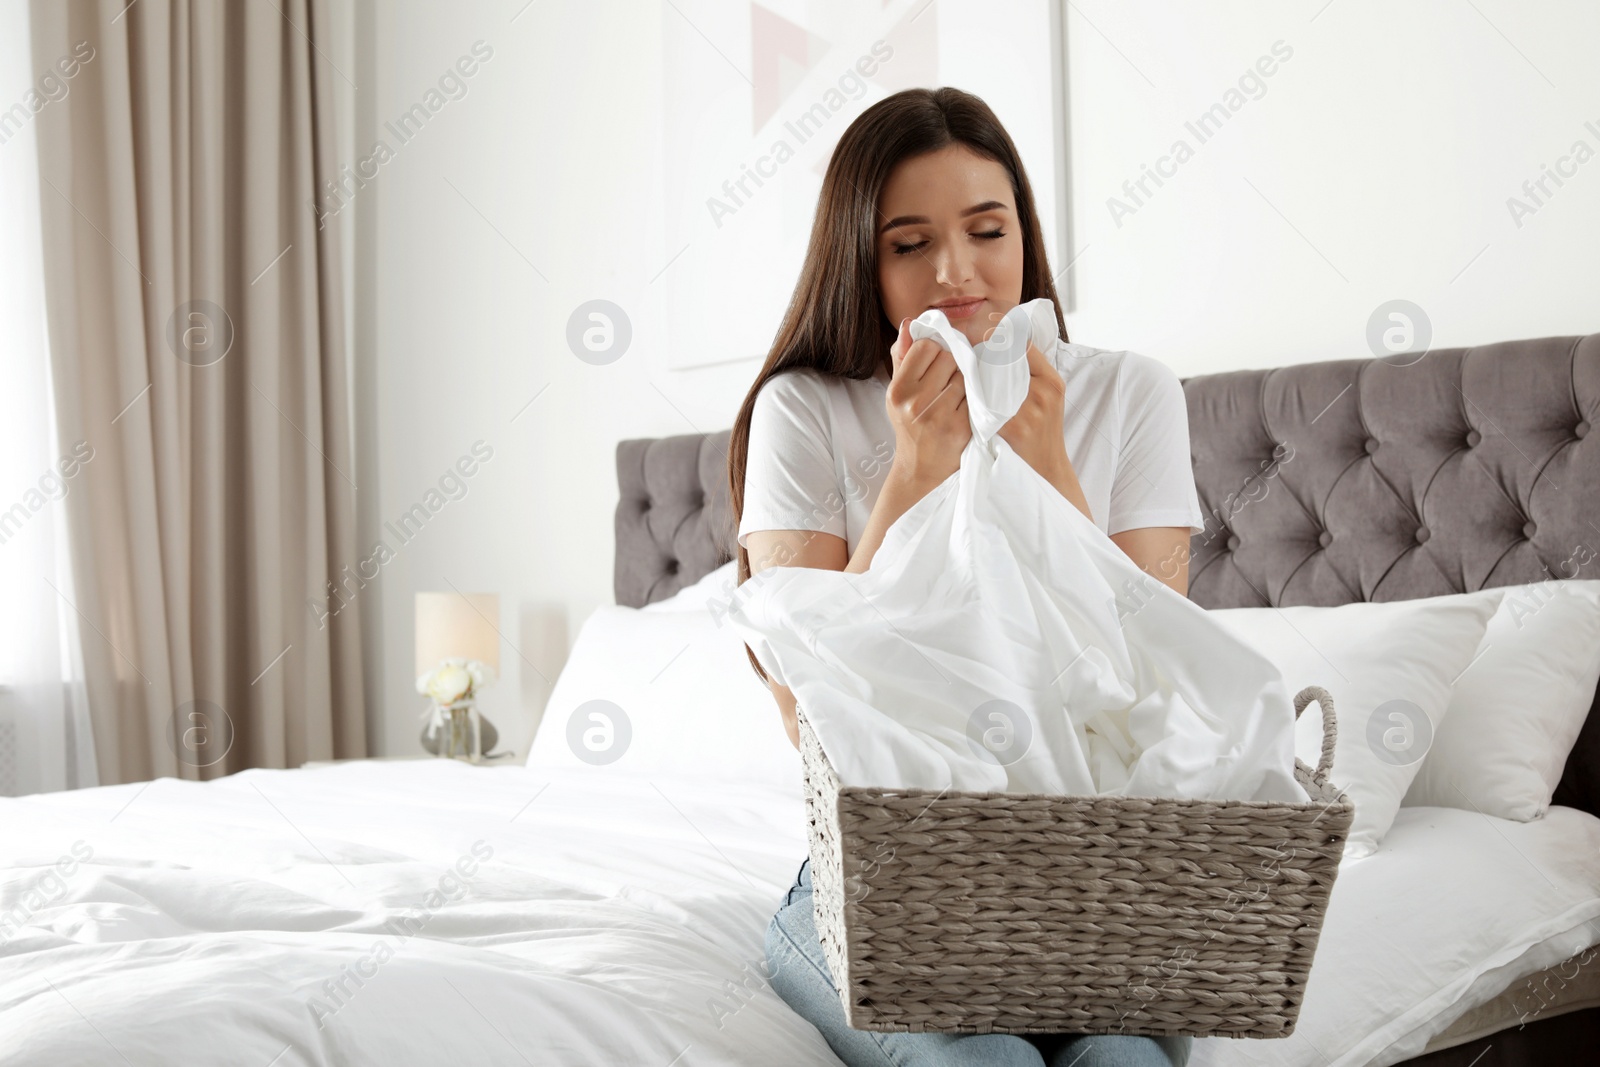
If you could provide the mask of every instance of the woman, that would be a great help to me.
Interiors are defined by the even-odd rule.
[[[777,338],[735,421],[729,455],[732,500],[739,531],[739,579],[776,564],[864,572],[891,524],[958,468],[970,431],[963,384],[953,358],[932,340],[910,341],[908,321],[935,306],[975,345],[1017,304],[1045,296],[1056,302],[1031,189],[1009,135],[982,100],[954,88],[900,92],[867,109],[844,133],[829,162],[802,273]],[[1029,345],[1030,388],[1026,401],[999,435],[1143,569],[1186,596],[1188,540],[1204,528],[1190,464],[1186,407],[1180,382],[1167,367],[1147,357],[1068,344],[1059,303],[1055,306],[1061,338],[1049,353]],[[876,1033],[848,1028],[813,923],[808,860],[766,932],[772,987],[817,1028],[849,1067],[976,1065],[1182,1067],[1191,1039],[1132,1036]],[[799,746],[794,695],[769,681],[791,741]]]

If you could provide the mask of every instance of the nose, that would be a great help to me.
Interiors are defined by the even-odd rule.
[[[936,279],[941,285],[953,288],[962,287],[974,277],[975,251],[969,247],[964,233],[951,240],[941,241],[933,258]]]

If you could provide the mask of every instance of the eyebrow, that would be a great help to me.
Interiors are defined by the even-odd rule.
[[[961,212],[961,217],[966,217],[999,209],[1008,211],[1008,205],[994,200],[989,200],[970,207]],[[880,229],[880,233],[902,225],[925,224],[931,221],[925,216],[915,216],[909,215],[894,218],[885,223]]]

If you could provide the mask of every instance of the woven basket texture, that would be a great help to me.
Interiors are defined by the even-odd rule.
[[[801,710],[799,716],[816,925],[850,1027],[875,1031],[1127,1033],[1282,1038],[1294,1030],[1354,805],[1328,779],[1338,727],[1327,690],[1312,686],[1295,696],[1296,716],[1313,700],[1322,711],[1324,738],[1317,769],[1296,760],[1295,774],[1311,799],[1303,804],[1113,796],[1061,796],[843,787]]]

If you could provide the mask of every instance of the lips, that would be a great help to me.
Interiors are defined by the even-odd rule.
[[[970,300],[958,303],[943,302],[932,307],[943,311],[949,320],[963,319],[972,316],[984,302],[984,298],[974,298]]]

